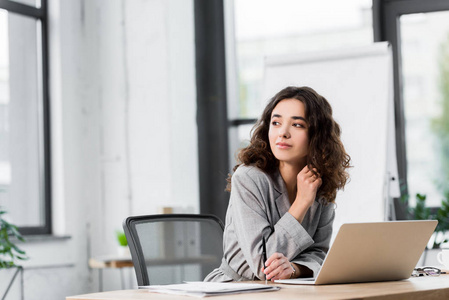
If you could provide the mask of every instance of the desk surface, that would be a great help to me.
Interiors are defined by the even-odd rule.
[[[314,286],[274,284],[281,287],[281,291],[240,294],[214,297],[209,297],[210,299],[225,300],[243,299],[250,300],[262,300],[266,299],[275,300],[302,299],[352,299],[356,298],[371,299],[406,299],[414,300],[421,299],[449,299],[449,275],[442,275],[438,277],[427,277],[411,278],[407,280],[399,281],[349,284]],[[126,290],[106,292],[67,297],[66,300],[96,300],[151,299],[157,300],[178,299],[195,299],[194,297],[182,296],[178,296],[163,294],[151,293],[146,290],[139,290]]]

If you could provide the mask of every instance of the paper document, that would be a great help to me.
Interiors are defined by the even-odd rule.
[[[160,285],[140,286],[139,289],[147,289],[152,292],[181,295],[200,297],[219,295],[243,293],[254,292],[275,291],[280,289],[279,287],[255,283],[227,283],[205,282],[187,282],[180,284]]]

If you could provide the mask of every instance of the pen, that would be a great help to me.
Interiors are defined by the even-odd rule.
[[[263,266],[265,270],[265,262],[267,261],[266,248],[266,244],[265,239],[266,238],[262,237],[262,246],[263,254],[262,252],[263,256]],[[267,284],[267,278],[265,273],[265,284]]]

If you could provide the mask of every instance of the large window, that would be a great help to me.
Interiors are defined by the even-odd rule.
[[[415,195],[419,193],[427,196],[427,206],[436,207],[440,206],[442,200],[449,191],[449,2],[438,0],[419,1],[415,0],[377,0],[376,9],[379,13],[375,20],[378,25],[377,40],[386,40],[392,43],[394,52],[395,89],[395,106],[396,114],[398,161],[400,177],[404,192],[410,195],[409,202],[413,207],[416,200]]]
[[[295,54],[314,51],[326,50],[344,47],[354,47],[368,45],[373,42],[373,38],[371,0],[357,0],[345,1],[323,0],[314,1],[300,0],[234,0],[225,2],[226,24],[228,95],[228,117],[230,121],[229,142],[231,167],[235,164],[234,156],[238,149],[245,145],[249,139],[249,132],[256,120],[260,115],[268,99],[262,99],[264,56]]]
[[[410,196],[417,193],[426,194],[428,206],[439,206],[445,190],[449,192],[449,69],[449,11],[401,15],[399,20],[401,37],[403,97],[404,105],[407,163],[407,177]],[[416,199],[412,197],[412,202]]]
[[[38,1],[32,0],[11,1],[0,0],[0,205],[7,210],[10,221],[19,226],[20,231],[24,234],[36,234],[51,233],[50,199],[49,126],[49,113],[47,91],[46,8],[45,0]]]

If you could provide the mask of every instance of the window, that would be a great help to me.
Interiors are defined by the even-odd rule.
[[[226,39],[227,47],[228,107],[229,128],[230,166],[236,165],[234,157],[238,149],[246,145],[250,137],[249,133],[256,120],[260,115],[268,99],[262,99],[263,69],[264,56],[296,54],[298,53],[332,49],[342,47],[356,47],[372,44],[373,38],[371,0],[334,1],[330,0],[309,1],[303,0],[281,0],[277,1],[263,0],[234,0],[225,2],[226,23],[227,33]]]
[[[449,106],[449,18],[449,11],[401,15],[399,19],[401,42],[403,93],[406,141],[407,164],[407,180],[410,196],[419,193],[427,195],[427,202],[429,206],[438,206],[445,191],[449,191],[448,181],[449,177],[449,142],[449,110],[443,108]],[[410,201],[415,201],[413,196]]]
[[[379,14],[374,21],[377,25],[376,40],[387,40],[392,43],[394,52],[395,102],[397,137],[401,137],[397,142],[399,175],[405,192],[411,196],[409,200],[411,206],[415,205],[416,200],[414,196],[418,193],[427,195],[426,206],[436,207],[440,206],[445,193],[449,192],[449,10],[449,2],[437,0],[421,1],[409,0],[405,1],[389,0],[391,1],[380,0],[375,2],[375,7]]]
[[[0,205],[8,211],[7,217],[18,226],[22,234],[47,234],[51,232],[50,192],[49,131],[49,111],[47,89],[46,0],[37,1],[31,0],[11,1],[0,0]]]

